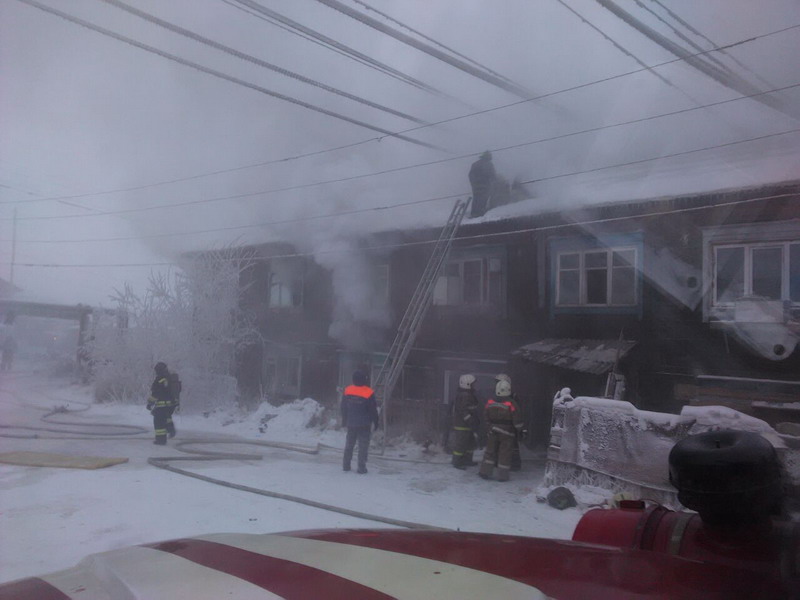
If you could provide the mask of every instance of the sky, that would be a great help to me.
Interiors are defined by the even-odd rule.
[[[319,0],[0,0],[0,278],[13,279],[26,298],[53,302],[103,304],[127,282],[141,289],[150,272],[168,270],[183,252],[285,239],[308,252],[320,252],[367,231],[443,224],[455,198],[469,196],[467,170],[478,154],[489,149],[501,176],[526,182],[532,196],[526,211],[569,209],[581,205],[757,185],[797,179],[800,167],[800,5],[796,0],[673,0],[503,0],[340,0],[340,11]],[[416,48],[343,13],[349,9],[417,42]],[[360,53],[360,61],[308,37],[309,29]],[[304,37],[286,25],[287,19],[306,27]],[[365,62],[369,58],[393,70],[393,76]],[[423,42],[436,57],[418,49]]]

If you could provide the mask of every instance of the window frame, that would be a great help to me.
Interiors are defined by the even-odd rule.
[[[720,301],[718,284],[719,274],[718,267],[719,263],[718,258],[719,250],[743,248],[743,288],[742,297],[751,297],[756,295],[753,288],[754,284],[754,251],[761,249],[781,248],[780,293],[780,298],[768,298],[774,301],[791,301],[790,294],[790,257],[791,247],[795,245],[800,246],[800,240],[786,240],[782,241],[772,241],[711,244],[712,258],[712,287],[711,304],[713,308],[727,308],[735,306],[735,301]],[[793,303],[800,304],[800,300]]]
[[[789,309],[796,312],[800,310],[800,300],[791,301],[791,266],[790,261],[792,245],[800,244],[800,220],[795,219],[790,221],[767,222],[710,227],[703,229],[703,318],[705,322],[716,319],[729,320],[734,318],[736,301],[717,302],[717,262],[716,257],[718,249],[741,247],[745,248],[743,297],[752,297],[752,249],[782,246],[781,299],[768,301],[782,303]]]
[[[271,262],[267,278],[267,307],[271,310],[284,310],[301,309],[304,305],[304,273],[302,267],[294,261],[288,262],[283,260],[279,263],[273,264]],[[274,288],[280,290],[280,295],[282,299],[284,294],[288,294],[288,303],[280,302],[275,302]]]
[[[507,294],[507,261],[504,247],[453,250],[435,284],[432,305],[441,310],[496,311],[505,314]],[[465,264],[478,262],[480,266],[478,283],[480,295],[479,301],[467,303],[465,299],[466,293]],[[448,279],[457,279],[457,298],[450,298],[452,282]],[[454,266],[459,270],[457,275],[448,275],[448,269],[452,270]],[[497,261],[498,268],[492,271],[493,261]],[[440,300],[444,294],[444,301]],[[444,292],[440,291],[444,286]]]
[[[555,257],[556,270],[555,275],[555,294],[554,303],[556,308],[631,308],[638,305],[639,289],[639,279],[636,275],[640,257],[640,250],[634,244],[624,246],[601,247],[576,250],[572,249],[556,252]],[[614,287],[614,270],[630,269],[634,272],[632,296],[632,301],[624,303],[613,303]],[[578,272],[578,303],[561,303],[562,272]],[[605,282],[605,302],[589,302],[589,271],[606,271]],[[613,265],[614,255],[633,251],[633,261],[623,267]],[[605,265],[601,267],[595,266],[587,266],[586,257],[591,254],[603,254],[606,258]],[[578,255],[578,266],[561,268],[561,258],[569,255]]]
[[[640,230],[626,232],[598,234],[594,236],[584,235],[558,236],[548,237],[546,243],[547,284],[548,288],[547,302],[551,318],[561,315],[586,314],[629,315],[641,319],[643,315],[644,232]],[[585,256],[597,252],[606,252],[606,304],[588,304],[586,293]],[[611,304],[614,284],[611,280],[614,273],[613,264],[614,252],[633,251],[633,263],[626,267],[633,269],[633,302],[622,304]],[[578,303],[558,304],[561,292],[561,273],[567,271],[578,273]],[[560,268],[562,256],[578,255],[577,266]]]

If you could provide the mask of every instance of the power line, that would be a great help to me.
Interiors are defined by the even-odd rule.
[[[505,231],[456,237],[455,241],[470,241],[490,238],[494,239],[514,235],[600,224],[625,220],[632,216],[619,216],[566,223],[562,224],[514,229]],[[785,193],[712,204],[708,205],[652,212],[640,216],[652,218],[681,213],[715,209],[783,198],[796,197],[797,194]],[[41,263],[15,263],[19,267],[70,268],[85,268],[174,266],[174,262],[153,262],[147,263],[69,264]],[[360,249],[365,251],[376,250],[383,250],[414,246],[421,246],[435,244],[437,240],[427,240],[422,241],[366,246]],[[311,257],[323,254],[332,254],[342,251],[338,249],[324,249],[314,252],[303,252],[272,255],[263,258],[273,259],[282,258]],[[241,260],[238,256],[228,260]],[[5,265],[9,263],[0,263]]]
[[[319,113],[414,144],[430,148],[436,148],[432,145],[401,135],[397,135],[387,130],[341,114],[265,88],[245,81],[166,52],[88,22],[53,8],[41,4],[33,0],[16,0],[20,2],[57,16],[66,20],[138,48],[219,78],[248,88],[277,99],[282,100]]]
[[[343,44],[259,4],[251,0],[236,0],[236,2],[266,17],[270,22],[277,21],[306,38],[310,37],[327,47],[356,60],[362,64],[366,63],[383,72],[401,80],[418,88],[440,96],[449,97],[437,89],[400,71],[382,63],[373,58]]]
[[[383,74],[389,76],[419,89],[428,90],[394,73],[390,72],[357,57],[352,56],[340,50],[301,32],[294,30],[290,27],[241,5],[235,3],[235,0],[221,0],[226,4],[253,17],[269,23],[274,26],[291,34],[302,38],[310,42],[356,62]],[[430,93],[436,93],[435,91]]]
[[[464,159],[475,156],[475,152],[464,155],[387,169],[380,171],[334,179],[242,194],[195,200],[145,207],[141,207],[111,211],[97,212],[90,215],[83,214],[75,215],[53,215],[34,217],[22,217],[21,220],[45,220],[83,218],[95,216],[105,216],[158,210],[252,197],[356,180]],[[537,144],[555,141],[571,137],[654,120],[718,106],[752,98],[748,96],[735,98],[700,106],[687,108],[618,123],[601,126],[502,147],[490,149],[494,152],[500,152]],[[777,92],[800,87],[800,83],[756,94],[757,95]]]
[[[129,241],[167,237],[172,238],[180,236],[205,234],[256,228],[260,228],[272,225],[279,225],[347,216],[361,213],[382,211],[428,203],[465,196],[469,193],[465,191],[460,193],[389,205],[349,210],[332,213],[291,218],[257,223],[201,230],[132,236],[109,238],[104,238],[73,240],[21,240],[17,243],[56,243],[54,244],[118,241]],[[0,240],[1,243],[9,240]]]
[[[486,72],[490,73],[511,83],[513,82],[494,70],[455,50],[447,46],[417,30],[405,24],[385,13],[375,8],[360,0],[354,0],[355,3],[362,6],[367,10],[374,12],[387,20],[396,24],[403,28],[453,54],[473,64]]]
[[[766,135],[739,141],[705,147],[652,158],[626,162],[590,169],[523,181],[519,182],[523,185],[585,174],[593,173],[605,170],[646,163],[710,150],[717,149],[788,134],[800,132],[800,128],[790,131]],[[461,193],[416,201],[404,204],[404,206],[426,203],[465,195],[466,191]],[[384,207],[377,207],[366,209],[357,209],[352,212],[363,212],[392,209],[400,205],[395,205]],[[222,228],[217,231],[246,228],[244,225],[228,228]],[[308,217],[285,220],[288,222],[310,220]],[[216,230],[210,230],[202,233],[216,232]],[[325,218],[324,215],[317,218]]]
[[[280,67],[248,54],[244,53],[183,28],[158,18],[148,13],[139,10],[119,0],[99,0],[111,5],[175,33],[236,57],[285,76],[370,107],[419,124],[425,124],[425,121],[402,112],[327,85],[284,68]]]
[[[673,32],[677,37],[685,42],[696,52],[703,50],[702,46],[694,42],[690,37],[686,35],[679,29],[673,25],[666,19],[660,15],[654,10],[644,4],[643,0],[634,0],[639,7],[654,17]],[[729,73],[733,72],[719,59],[712,55],[708,55],[708,59],[716,64],[721,69]]]
[[[335,147],[272,160],[175,179],[137,186],[90,193],[36,198],[24,200],[0,201],[0,204],[10,204],[80,198],[139,190],[248,169],[301,159],[350,148],[380,140],[384,137],[375,137]],[[675,63],[684,61],[684,58],[676,58],[664,62],[570,87],[540,95],[536,97],[469,113],[396,132],[392,135],[399,135],[441,125],[514,107],[541,99],[548,98],[612,81]],[[784,33],[800,28],[800,23],[764,34],[735,42],[698,53],[695,56],[721,51],[760,39]],[[770,92],[758,92],[756,95]]]
[[[693,54],[660,34],[637,19],[610,0],[595,0],[599,4],[624,22],[676,56],[684,58],[689,65],[721,84],[742,94],[748,94],[758,90],[756,86],[732,73],[725,72],[699,58],[697,54]],[[766,97],[759,100],[773,109],[786,114],[780,103],[772,98]]]
[[[655,71],[655,67],[650,67],[629,50],[628,50],[581,14],[570,6],[563,0],[555,0],[561,5],[576,16],[583,22],[598,33],[620,51],[634,60],[638,64],[643,67],[642,71],[648,71],[669,86],[678,89],[674,84],[665,77]]]
[[[366,25],[407,45],[417,49],[466,73],[522,98],[528,98],[534,94],[505,78],[498,77],[481,69],[475,67],[457,58],[449,56],[440,50],[400,32],[393,28],[386,25],[343,4],[337,0],[316,0],[320,3]]]
[[[692,33],[703,39],[714,47],[718,44],[706,36],[688,22],[680,17],[675,11],[671,9],[659,0],[650,0],[659,6],[672,18]],[[737,59],[723,50],[721,53],[731,59],[735,64],[751,73],[765,84],[768,85],[773,85],[764,79],[758,74]]]

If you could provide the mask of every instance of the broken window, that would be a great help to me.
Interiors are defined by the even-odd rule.
[[[505,270],[504,261],[500,256],[471,256],[465,257],[451,258],[444,267],[443,271],[436,283],[433,301],[434,305],[447,306],[466,306],[483,307],[490,306],[502,308],[504,301]]]
[[[635,305],[637,301],[636,288],[636,250],[631,248],[617,249],[607,249],[562,253],[558,254],[557,265],[558,270],[556,296],[556,305],[561,306],[626,306]]]
[[[389,264],[380,264],[375,266],[373,273],[373,289],[370,298],[370,303],[373,308],[379,308],[386,307],[389,303]]]
[[[263,382],[265,391],[273,397],[289,397],[296,396],[300,393],[301,367],[302,363],[299,356],[270,355],[264,358],[263,371]]]
[[[271,265],[271,270],[269,276],[269,307],[275,308],[298,307],[302,305],[302,272],[299,265],[296,261],[274,260]]]

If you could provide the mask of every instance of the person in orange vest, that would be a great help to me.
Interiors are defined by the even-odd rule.
[[[518,408],[511,398],[511,385],[506,381],[497,381],[495,393],[496,399],[489,399],[485,407],[484,412],[488,430],[487,441],[479,473],[480,478],[489,479],[496,465],[498,470],[497,475],[497,480],[503,482],[509,480],[514,441],[524,427]]]
[[[353,373],[352,384],[345,388],[341,403],[341,411],[342,425],[347,428],[346,441],[343,460],[343,471],[350,471],[353,453],[356,443],[358,443],[358,473],[367,474],[366,466],[372,426],[377,430],[379,424],[377,406],[374,391],[367,384],[367,375],[363,372],[358,370]]]

